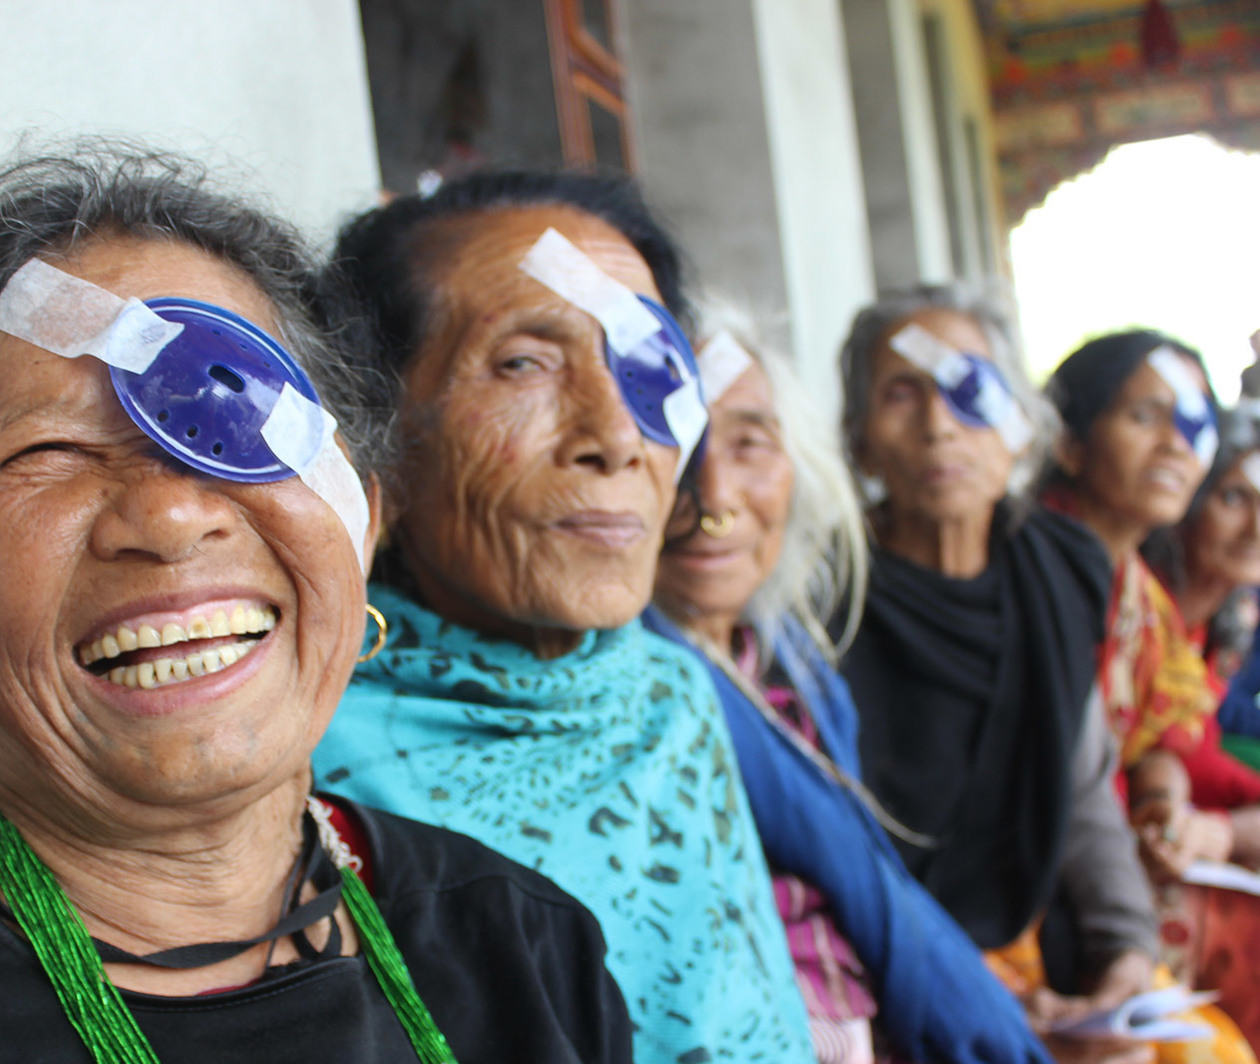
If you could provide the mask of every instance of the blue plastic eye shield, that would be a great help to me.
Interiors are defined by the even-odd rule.
[[[967,352],[959,352],[956,367],[951,366],[949,372],[934,375],[937,386],[951,411],[961,423],[974,427],[994,427],[999,424],[1009,403],[1014,401],[1014,396],[1003,374],[991,361]]]
[[[161,298],[146,301],[146,305],[165,320],[180,323],[184,330],[165,346],[143,374],[110,366],[114,389],[127,414],[152,440],[197,472],[240,482],[271,482],[294,475],[295,470],[277,459],[262,437],[262,429],[287,383],[311,403],[306,411],[312,459],[323,438],[319,397],[308,376],[276,341],[251,322],[223,308],[189,299]]]
[[[1205,401],[1201,404],[1185,403],[1179,395],[1173,410],[1173,420],[1175,428],[1205,465],[1209,465],[1215,455],[1219,442],[1217,418],[1210,403]]]
[[[166,451],[200,473],[243,482],[270,482],[294,475],[294,469],[277,459],[262,437],[262,429],[286,383],[310,401],[308,435],[314,455],[322,436],[318,395],[310,379],[278,342],[251,322],[223,308],[189,299],[159,298],[145,304],[163,319],[183,325],[181,333],[166,345],[143,374],[114,367],[109,368],[116,395],[133,421]],[[605,338],[605,357],[629,410],[645,436],[667,447],[682,446],[667,418],[665,400],[699,372],[695,356],[679,325],[664,307],[647,297],[637,296],[661,327],[625,353],[617,351]]]
[[[667,419],[665,400],[691,379],[698,379],[699,373],[696,357],[681,328],[666,308],[646,296],[637,295],[638,300],[650,311],[661,328],[626,352],[616,351],[605,336],[606,360],[627,405],[644,436],[666,446],[677,448],[683,446]],[[704,446],[703,438],[695,449],[698,455]]]

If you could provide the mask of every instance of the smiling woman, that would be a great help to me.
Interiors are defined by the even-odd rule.
[[[371,595],[390,620],[386,648],[360,670],[315,758],[320,779],[365,801],[461,830],[546,873],[593,908],[610,942],[609,963],[630,1004],[639,1064],[728,1059],[790,1062],[810,1059],[806,1021],[727,731],[704,668],[683,651],[644,631],[636,617],[647,604],[675,486],[705,425],[693,356],[676,320],[688,317],[674,247],[626,181],[576,174],[484,173],[449,183],[430,198],[404,197],[353,222],[342,234],[337,252],[378,328],[378,343],[397,374],[403,459],[391,482],[391,545]]]
[[[628,1061],[625,1005],[601,964],[602,940],[590,914],[541,878],[458,836],[312,795],[309,761],[359,654],[364,628],[364,563],[376,531],[376,481],[354,467],[389,414],[373,397],[381,379],[322,327],[307,305],[315,274],[292,231],[215,190],[191,163],[91,144],[67,158],[30,159],[0,171],[0,545],[7,573],[0,587],[0,992],[1,1060],[119,1060]],[[494,939],[492,976],[485,969],[485,935]],[[511,972],[511,998],[496,989]]]

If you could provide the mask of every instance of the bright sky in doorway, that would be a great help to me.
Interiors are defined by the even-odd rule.
[[[1042,380],[1064,356],[1091,335],[1136,324],[1157,327],[1202,349],[1220,398],[1231,403],[1237,397],[1239,372],[1254,359],[1247,338],[1260,327],[1260,155],[1228,150],[1206,136],[1191,135],[1126,145],[1113,149],[1097,168],[1052,190],[1042,207],[1030,211],[1011,235],[1012,264],[1026,350],[1036,380]]]

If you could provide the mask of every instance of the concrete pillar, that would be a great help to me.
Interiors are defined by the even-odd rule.
[[[879,288],[906,286],[920,280],[944,280],[953,274],[951,245],[921,21],[916,0],[843,0],[843,12],[868,214],[875,277]]]
[[[777,206],[751,0],[631,0],[619,6],[627,68],[627,96],[630,104],[640,180],[651,203],[671,222],[702,284],[749,302],[758,313],[781,313],[788,306]]]
[[[873,285],[843,38],[836,0],[686,0],[633,0],[620,6],[640,176],[650,199],[670,217],[703,282],[746,301],[762,315],[788,311],[791,349],[828,415],[838,406],[833,361],[854,309],[870,297]]]

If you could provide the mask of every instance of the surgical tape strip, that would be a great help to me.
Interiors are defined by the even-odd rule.
[[[320,407],[322,435],[315,447],[309,437],[309,407],[317,406],[286,382],[261,431],[262,437],[277,458],[295,471],[301,480],[339,515],[350,536],[362,569],[364,565],[365,538],[369,520],[367,500],[358,475],[336,442],[337,421],[329,412]]]
[[[1188,440],[1201,464],[1205,467],[1210,466],[1219,443],[1219,435],[1211,423],[1211,408],[1206,396],[1180,354],[1169,345],[1159,345],[1148,354],[1146,361],[1173,391],[1177,410],[1186,418],[1203,424],[1195,439]]]
[[[1260,452],[1252,451],[1240,463],[1241,472],[1255,489],[1260,493]]]
[[[894,351],[932,376],[943,390],[955,389],[972,370],[963,354],[915,323],[910,323],[897,332],[888,342]],[[1004,388],[982,388],[976,399],[980,414],[999,434],[1010,454],[1019,454],[1033,439],[1032,425],[1014,397]]]
[[[729,331],[723,329],[714,334],[697,353],[697,359],[701,384],[706,401],[710,404],[716,402],[745,371],[753,364],[753,360],[747,351]]]
[[[31,259],[16,272],[0,294],[0,330],[67,359],[89,355],[110,366],[142,375],[166,345],[182,332],[184,325],[166,321],[137,298],[125,299],[94,284],[68,274],[38,259]],[[337,513],[350,535],[362,568],[364,561],[364,539],[368,522],[368,506],[358,476],[335,442],[336,419],[321,407],[322,440],[312,442],[302,405],[312,403],[286,383],[262,430],[264,441],[279,460],[289,467]]]
[[[596,319],[603,329],[612,348],[619,353],[628,352],[661,329],[658,322],[633,291],[604,272],[587,256],[554,228],[548,228],[520,262],[520,269]]]
[[[165,346],[183,331],[182,324],[165,321],[137,298],[124,299],[92,283],[63,272],[40,259],[31,259],[15,272],[0,294],[0,327],[2,331],[67,359],[90,355],[111,366],[139,374],[145,371]]]
[[[633,291],[606,273],[592,260],[554,228],[548,228],[528,251],[518,266],[521,270],[594,318],[602,328],[609,344],[617,354],[629,352],[662,329],[661,325]],[[707,425],[708,417],[699,385],[686,366],[680,363],[675,366],[683,383],[662,401],[662,407],[667,424],[678,443],[680,451],[674,474],[675,484],[679,481]]]

